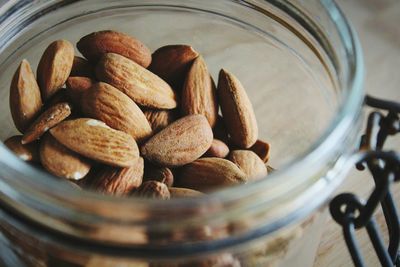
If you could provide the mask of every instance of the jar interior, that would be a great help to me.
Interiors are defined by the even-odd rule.
[[[340,101],[340,94],[336,84],[328,58],[312,37],[289,17],[285,23],[274,13],[267,14],[268,8],[261,12],[250,5],[231,1],[197,3],[190,1],[178,5],[178,1],[169,1],[161,4],[153,1],[119,1],[118,5],[113,1],[98,3],[94,1],[80,1],[57,8],[36,18],[30,18],[23,14],[16,23],[14,34],[0,56],[1,67],[0,82],[1,120],[0,137],[3,140],[18,133],[13,123],[8,105],[9,88],[12,76],[22,59],[26,58],[31,64],[34,71],[44,50],[50,42],[59,39],[66,39],[75,44],[82,36],[95,31],[110,29],[127,33],[141,40],[153,51],[159,47],[170,44],[188,44],[194,47],[205,59],[212,76],[217,83],[219,69],[224,68],[235,74],[243,84],[254,107],[259,127],[259,138],[271,144],[270,166],[280,168],[289,162],[304,155],[326,131],[337,111]]]

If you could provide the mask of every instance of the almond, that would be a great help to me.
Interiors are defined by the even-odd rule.
[[[125,168],[119,168],[107,166],[100,171],[97,175],[98,175],[91,184],[90,188],[96,191],[104,194],[117,195],[126,195],[134,189],[140,186],[142,183],[144,167],[144,159],[140,157],[135,160],[135,164],[133,166]]]
[[[79,119],[64,121],[49,131],[60,143],[61,143],[70,149],[86,157],[112,166],[127,167],[134,166],[139,155],[139,151],[135,140],[129,135],[123,132],[111,128],[101,121],[85,118],[81,118]]]
[[[66,91],[68,95],[71,100],[76,106],[80,106],[81,100],[84,92],[88,91],[93,85],[96,82],[90,78],[86,77],[69,77],[66,82],[66,87],[67,87]]]
[[[47,100],[57,92],[65,83],[70,74],[72,68],[74,57],[74,49],[71,43],[65,40],[57,40],[50,44],[46,49],[40,60],[37,70],[37,77],[43,100]]]
[[[153,133],[157,133],[166,127],[173,122],[178,118],[178,115],[176,110],[145,110],[144,113],[147,119],[150,124],[153,131]]]
[[[174,176],[170,168],[164,167],[160,167],[155,165],[148,162],[146,162],[144,172],[144,180],[148,181],[151,180],[158,181],[163,183],[170,187],[173,185],[174,181]]]
[[[18,130],[22,133],[26,130],[39,113],[41,109],[42,105],[40,90],[28,61],[24,59],[19,66],[12,79],[10,90],[9,102],[10,106],[11,114],[15,125]]]
[[[149,198],[160,199],[168,199],[170,198],[170,194],[167,186],[163,183],[155,181],[146,181],[148,182],[144,182],[140,187],[133,191],[133,195],[139,197]]]
[[[96,69],[96,74],[98,79],[107,83],[115,87],[127,95],[138,104],[147,107],[159,109],[172,109],[177,106],[176,97],[174,92],[168,84],[160,78],[146,69],[129,59],[120,55],[112,53],[108,53],[103,56],[98,63]]]
[[[108,53],[115,53],[123,56],[132,60],[138,64],[146,68],[150,65],[151,61],[151,52],[143,43],[136,39],[126,34],[114,31],[108,30],[103,31],[94,32],[81,38],[77,44],[77,48],[82,54],[84,56],[91,61],[97,61],[103,54]]]
[[[242,184],[247,182],[246,174],[233,163],[228,160],[219,158],[200,158],[193,162],[182,167],[177,183],[179,187],[189,188],[203,192],[213,190],[224,187]]]
[[[229,153],[229,147],[223,142],[217,139],[213,139],[212,143],[210,147],[204,155],[204,156],[208,157],[212,157],[225,158]]]
[[[219,74],[218,90],[220,103],[224,121],[232,142],[240,148],[249,148],[256,142],[258,135],[258,128],[253,108],[244,88],[238,79],[232,74],[222,69]]]
[[[70,75],[71,76],[94,78],[95,77],[94,68],[87,60],[81,57],[75,56],[74,58],[72,67]]]
[[[215,126],[218,115],[218,107],[215,84],[209,73],[205,62],[202,56],[198,56],[194,61],[188,73],[183,87],[181,105],[181,111],[183,115],[198,114],[204,115],[207,119],[211,127]]]
[[[32,124],[28,129],[23,136],[22,140],[22,144],[27,144],[34,141],[38,139],[47,131],[67,118],[71,113],[71,107],[67,102],[63,102],[55,105],[51,107],[42,113]]]
[[[170,187],[169,190],[171,197],[172,198],[182,198],[199,197],[204,195],[204,194],[198,191],[192,189],[175,187]]]
[[[211,144],[213,137],[211,128],[203,115],[189,115],[176,121],[155,135],[146,143],[142,146],[141,151],[142,155],[150,161],[167,167],[182,166],[195,160],[207,151]]]
[[[199,55],[191,46],[185,45],[168,45],[160,48],[155,51],[152,55],[152,62],[149,68],[152,72],[159,76],[170,84],[174,88],[179,91],[181,90],[184,82],[186,78],[187,73],[193,60]]]
[[[54,137],[49,134],[46,134],[41,141],[40,150],[40,157],[42,165],[45,169],[51,173],[56,176],[65,178],[73,180],[79,180],[85,177],[91,168],[91,163],[86,159],[74,152],[67,148],[56,140]]]
[[[250,180],[256,180],[263,177],[267,175],[267,169],[263,162],[259,157],[259,156],[252,151],[248,150],[235,150],[230,153],[228,159],[234,163],[247,175],[249,181]]]
[[[258,139],[255,144],[251,147],[249,149],[255,153],[265,162],[266,162],[269,160],[270,154],[270,144],[261,140]]]
[[[102,121],[111,127],[117,130],[120,130],[131,135],[138,143],[140,143],[149,138],[152,134],[152,130],[150,125],[140,108],[130,98],[120,91],[112,86],[101,82],[93,85],[90,89],[86,91],[81,101],[81,107],[84,114],[88,116]]]
[[[33,142],[29,144],[27,144],[23,145],[21,142],[22,138],[21,134],[16,136],[13,136],[4,141],[5,146],[6,146],[20,158],[25,161],[31,162],[38,163],[40,162],[39,151],[39,146],[37,142]]]

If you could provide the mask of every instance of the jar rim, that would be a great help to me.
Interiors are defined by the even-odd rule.
[[[169,201],[162,201],[143,199],[135,199],[135,207],[157,211],[181,208],[185,209],[193,206],[208,206],[215,203],[231,203],[254,195],[258,195],[267,188],[276,187],[279,183],[281,190],[267,198],[272,201],[273,197],[277,198],[280,193],[285,194],[294,190],[311,178],[305,175],[298,178],[297,174],[308,168],[313,168],[316,163],[330,159],[336,145],[340,143],[346,135],[359,115],[363,100],[363,83],[364,71],[361,47],[354,31],[335,2],[330,0],[320,0],[335,24],[345,46],[349,64],[349,77],[345,85],[349,88],[347,97],[341,104],[335,117],[326,131],[304,154],[296,158],[282,169],[269,175],[267,179],[263,179],[247,184],[235,187],[223,189],[209,194],[203,197],[187,199],[173,199]],[[52,203],[45,204],[45,208],[53,209],[60,203],[66,201],[70,203],[85,203],[89,206],[96,205],[132,205],[132,199],[107,196],[85,191],[81,192],[68,187],[60,186],[60,181],[55,180],[52,176],[21,161],[7,149],[4,145],[0,145],[0,164],[8,167],[20,173],[21,177],[34,178],[35,185],[27,179],[18,183],[19,189],[36,194],[38,198],[53,199]],[[19,0],[0,7],[0,14],[19,6]],[[326,201],[327,195],[321,194],[319,202]],[[282,177],[285,177],[285,190],[283,190]],[[64,206],[56,212],[65,213]],[[332,191],[332,188],[324,187],[325,191]],[[285,10],[290,13],[294,10]]]

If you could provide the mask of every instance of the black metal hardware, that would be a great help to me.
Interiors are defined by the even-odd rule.
[[[375,187],[366,202],[351,193],[344,193],[337,196],[330,203],[330,211],[333,218],[336,222],[342,226],[344,238],[354,264],[357,267],[364,267],[365,265],[355,235],[356,230],[365,227],[380,262],[383,267],[391,267],[395,266],[400,267],[400,218],[390,190],[391,184],[400,181],[400,153],[393,151],[383,151],[384,144],[388,136],[396,134],[400,132],[400,103],[378,99],[370,96],[366,96],[364,105],[375,108],[380,109],[379,111],[370,112],[367,123],[366,132],[361,138],[360,149],[361,159],[356,165],[357,169],[362,170],[368,168],[375,182]],[[385,219],[389,235],[389,242],[387,247],[381,237],[380,230],[374,218],[374,213],[379,204],[381,205]]]

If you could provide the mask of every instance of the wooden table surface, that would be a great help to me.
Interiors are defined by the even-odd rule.
[[[357,31],[364,51],[365,67],[366,67],[365,88],[368,93],[374,96],[393,100],[400,101],[400,0],[339,0],[338,3]],[[341,228],[329,217],[321,240],[314,265],[314,267],[328,267],[353,266],[342,236]],[[358,172],[354,170],[347,177],[343,184],[336,192],[339,193],[347,191],[354,192],[365,198],[369,195],[373,187],[372,179],[367,172]],[[367,266],[375,267],[380,266],[365,230],[357,231],[357,235]],[[394,148],[400,152],[400,136],[390,139],[386,147]],[[395,184],[392,191],[396,199],[396,203],[400,206],[400,184]],[[377,213],[377,220],[382,227],[385,224],[381,209]],[[382,231],[385,235],[385,240],[387,240],[387,228],[381,227]]]

